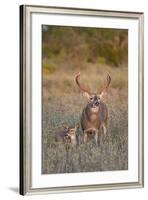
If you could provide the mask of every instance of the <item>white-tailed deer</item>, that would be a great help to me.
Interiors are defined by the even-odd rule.
[[[63,128],[64,128],[63,130],[56,133],[56,141],[61,141],[65,143],[69,143],[73,145],[74,146],[78,144],[78,136],[77,132],[79,128],[79,124],[76,124],[75,127],[71,127],[66,124],[63,124]]]
[[[106,84],[101,91],[101,92],[96,93],[92,93],[89,88],[87,88],[81,85],[79,81],[80,76],[80,72],[75,76],[75,80],[79,88],[87,98],[88,100],[88,102],[84,109],[83,108],[81,119],[81,125],[83,132],[84,142],[86,142],[87,141],[89,137],[94,137],[95,139],[96,144],[98,144],[100,135],[100,128],[104,129],[103,130],[104,135],[106,135],[107,131],[108,114],[108,110],[107,106],[103,101],[103,97],[105,93],[106,93],[111,81],[111,78],[109,74],[107,74],[107,82]]]

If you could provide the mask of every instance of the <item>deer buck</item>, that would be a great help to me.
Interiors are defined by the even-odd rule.
[[[88,138],[93,137],[95,140],[96,145],[100,143],[100,135],[101,137],[100,130],[102,127],[103,131],[104,136],[106,136],[107,130],[108,114],[108,110],[107,106],[103,101],[103,97],[105,94],[106,93],[111,81],[111,78],[109,74],[107,74],[107,82],[106,84],[101,91],[101,92],[96,93],[92,93],[89,88],[87,88],[81,85],[79,81],[80,75],[80,71],[75,77],[76,84],[77,84],[79,88],[83,93],[86,98],[87,96],[88,101],[87,105],[85,107],[82,112],[81,119],[81,125],[83,133],[84,143],[87,142]]]

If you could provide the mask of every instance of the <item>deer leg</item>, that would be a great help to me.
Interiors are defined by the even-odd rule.
[[[106,140],[106,142],[109,138],[108,132],[107,129],[107,122],[103,124],[102,125],[103,133],[102,137],[103,135],[103,141]]]
[[[107,133],[107,129],[105,124],[102,124],[103,132],[103,133],[105,137]]]
[[[96,147],[99,143],[99,140],[98,142],[99,138],[98,135],[99,137],[99,131],[97,131],[99,130],[95,131],[95,137],[94,135],[95,139],[95,141]]]
[[[87,141],[87,131],[85,129],[84,134],[84,143],[88,142]]]

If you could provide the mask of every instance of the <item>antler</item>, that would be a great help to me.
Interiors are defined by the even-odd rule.
[[[81,91],[88,93],[90,96],[91,93],[89,88],[86,88],[80,84],[79,80],[80,76],[80,72],[75,76],[75,80],[77,84]]]
[[[105,89],[106,90],[107,90],[110,84],[111,80],[110,74],[108,72],[107,75],[107,83]]]
[[[101,93],[102,96],[107,90],[109,86],[111,81],[111,77],[109,73],[107,73],[107,81],[106,85],[105,85],[100,93]]]

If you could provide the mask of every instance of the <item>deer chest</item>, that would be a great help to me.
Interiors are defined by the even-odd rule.
[[[92,123],[98,121],[98,115],[94,114],[91,114],[90,119],[90,120]]]
[[[85,115],[83,118],[82,122],[82,126],[84,129],[93,128],[99,129],[100,125],[99,119],[97,114],[91,114],[88,116]]]

